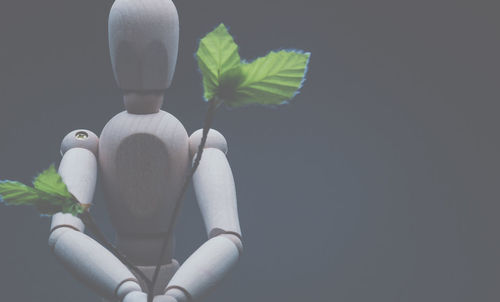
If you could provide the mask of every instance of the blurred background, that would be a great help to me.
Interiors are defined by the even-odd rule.
[[[221,22],[227,24],[240,47],[241,57],[251,60],[274,49],[295,48],[312,52],[308,78],[301,93],[289,105],[276,108],[253,107],[234,110],[218,110],[214,127],[223,133],[229,142],[229,158],[236,181],[245,252],[236,270],[204,301],[284,301],[345,302],[440,301],[500,301],[500,197],[499,191],[500,27],[498,1],[425,0],[421,1],[217,0],[175,0],[180,18],[180,47],[176,75],[163,109],[181,119],[189,133],[201,128],[206,105],[202,101],[201,79],[193,56],[200,38]],[[112,0],[1,0],[0,5],[0,178],[30,182],[35,174],[60,160],[59,148],[62,137],[73,129],[86,128],[99,134],[108,120],[123,109],[121,94],[113,79],[107,44],[107,18]],[[32,209],[0,206],[0,290],[3,301],[99,301],[97,296],[71,277],[55,259],[47,246],[49,219],[39,217]],[[182,216],[177,226],[177,260],[184,261],[206,238],[198,208],[191,190],[184,202]],[[98,191],[93,214],[111,239],[114,233],[106,215],[104,196]]]

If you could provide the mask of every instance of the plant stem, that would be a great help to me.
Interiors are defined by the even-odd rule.
[[[165,251],[174,228],[175,220],[179,213],[180,209],[181,202],[185,194],[193,176],[199,166],[204,148],[212,122],[214,117],[218,102],[216,99],[211,99],[209,102],[209,107],[205,116],[204,128],[203,129],[203,134],[195,159],[194,163],[188,175],[185,180],[175,204],[175,207],[173,211],[172,218],[169,223],[166,236],[165,237],[162,244],[159,257],[154,273],[153,278],[151,282],[153,289],[155,285],[158,278],[160,269],[165,257]],[[152,302],[154,295],[153,290],[150,290],[148,293],[148,302]]]
[[[148,289],[148,293],[152,291],[152,283],[146,275],[136,266],[109,241],[107,239],[93,219],[88,209],[79,215],[85,225],[89,230],[102,245],[110,251],[123,263],[139,277],[146,285]]]

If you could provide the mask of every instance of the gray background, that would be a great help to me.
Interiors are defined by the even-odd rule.
[[[297,48],[313,52],[308,77],[302,93],[289,105],[277,109],[256,107],[233,110],[218,110],[215,126],[229,139],[229,157],[236,179],[246,252],[236,270],[206,301],[313,301],[318,302],[349,301],[500,301],[500,289],[499,150],[499,6],[497,1],[404,1],[206,0],[200,1],[176,0],[181,22],[180,54],[174,83],[168,93],[164,109],[176,115],[191,132],[201,127],[205,107],[201,100],[202,89],[193,56],[198,39],[221,21],[229,25],[240,46],[242,57],[251,59],[277,48]],[[120,93],[113,80],[107,49],[107,15],[112,1],[100,0],[1,0],[0,7],[0,177],[30,182],[32,176],[60,159],[58,153],[60,141],[68,131],[85,127],[99,133],[107,121],[123,108]],[[65,272],[50,253],[47,244],[49,220],[40,218],[29,208],[0,207],[0,295],[2,301],[97,301],[97,297]],[[178,229],[177,259],[184,260],[205,238],[200,215],[191,191],[186,199]],[[113,233],[105,214],[102,193],[96,195],[95,215],[110,237]]]

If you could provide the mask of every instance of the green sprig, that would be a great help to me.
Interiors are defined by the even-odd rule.
[[[89,206],[79,203],[75,196],[70,193],[65,184],[53,165],[52,165],[36,177],[33,182],[33,188],[22,183],[15,181],[0,181],[0,201],[8,205],[23,206],[34,206],[41,215],[52,215],[59,212],[70,213],[76,216],[84,212]]]
[[[293,50],[274,51],[249,63],[240,59],[237,45],[224,24],[221,24],[199,41],[199,47],[196,54],[198,65],[203,77],[204,97],[206,101],[214,99],[231,107],[253,104],[270,105],[277,105],[285,103],[296,95],[301,87],[305,77],[310,56],[311,53]]]

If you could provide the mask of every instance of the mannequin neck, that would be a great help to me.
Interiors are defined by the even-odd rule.
[[[124,101],[125,107],[128,112],[132,114],[151,114],[159,112],[164,100],[164,91],[145,91],[143,92],[125,92],[124,97]]]

